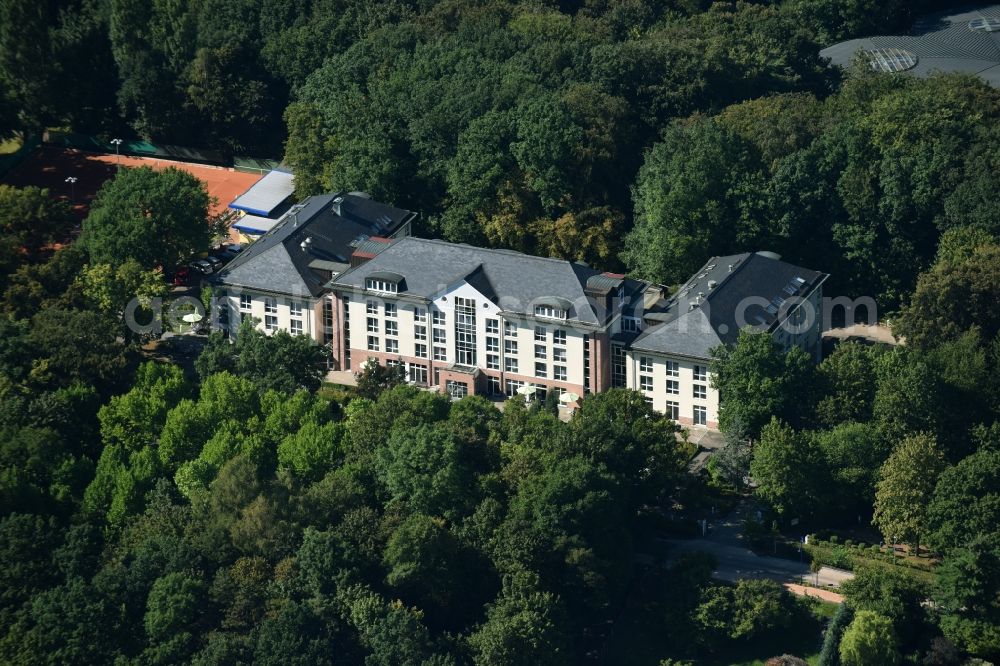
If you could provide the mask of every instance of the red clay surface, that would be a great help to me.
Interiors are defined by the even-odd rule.
[[[36,186],[48,188],[53,197],[69,200],[73,196],[75,200],[74,209],[81,218],[85,216],[90,204],[101,185],[116,174],[116,155],[99,154],[55,146],[41,146],[38,150],[0,180],[4,183],[17,186]],[[262,174],[245,173],[226,168],[186,163],[146,157],[120,156],[120,163],[123,168],[128,167],[149,166],[158,171],[172,166],[190,173],[206,184],[207,191],[216,201],[209,212],[216,214],[225,211],[229,203],[261,178]],[[74,175],[78,180],[72,187],[65,179]]]

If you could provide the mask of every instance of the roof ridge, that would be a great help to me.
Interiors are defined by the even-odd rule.
[[[440,239],[436,239],[424,238],[416,236],[409,236],[400,240],[410,239],[421,242],[430,243],[455,247],[466,248],[479,252],[484,252],[516,256],[532,260],[552,262],[568,266],[574,264],[570,260],[564,259],[534,255],[514,250],[503,248],[488,248],[462,243],[456,243]],[[601,272],[596,269],[590,268],[599,274]]]

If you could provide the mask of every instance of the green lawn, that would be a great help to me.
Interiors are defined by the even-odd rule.
[[[21,147],[22,143],[20,139],[8,139],[4,140],[0,140],[0,155],[10,154],[16,152]]]

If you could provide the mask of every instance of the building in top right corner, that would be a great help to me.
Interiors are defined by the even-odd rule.
[[[711,350],[720,345],[735,343],[740,330],[747,327],[770,334],[783,349],[798,347],[811,355],[817,363],[821,358],[823,315],[822,286],[829,275],[783,262],[775,253],[760,251],[712,258],[673,295],[645,306],[640,329],[621,333],[611,340],[612,384],[641,391],[656,409],[682,424],[718,428],[719,393],[712,386],[709,370]]]

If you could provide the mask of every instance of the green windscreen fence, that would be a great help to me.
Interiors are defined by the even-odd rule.
[[[243,171],[263,173],[272,170],[279,163],[274,160],[246,157],[232,157],[222,152],[209,149],[199,149],[167,144],[157,144],[142,140],[123,140],[118,147],[118,152],[123,155],[150,157],[230,167]],[[46,144],[57,145],[88,151],[115,154],[115,147],[110,141],[95,136],[59,131],[48,131],[45,138]]]

